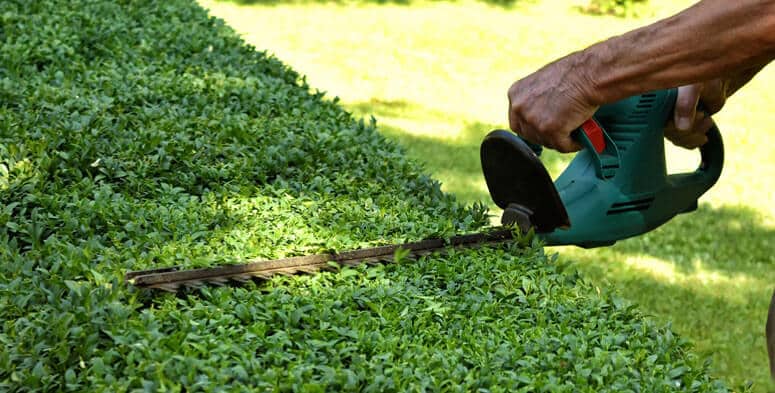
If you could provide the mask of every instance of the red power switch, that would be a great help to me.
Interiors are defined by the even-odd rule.
[[[597,153],[602,153],[605,149],[606,145],[605,140],[603,135],[603,131],[599,124],[593,119],[590,118],[581,125],[581,128],[591,142]]]

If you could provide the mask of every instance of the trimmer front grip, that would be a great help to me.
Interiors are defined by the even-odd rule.
[[[715,123],[706,134],[708,139],[706,143],[699,148],[701,156],[701,162],[697,170],[692,173],[676,174],[668,176],[668,180],[674,188],[685,190],[692,189],[698,198],[716,183],[722,172],[724,161],[724,149],[721,134]]]

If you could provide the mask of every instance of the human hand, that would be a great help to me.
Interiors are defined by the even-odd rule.
[[[580,71],[583,67],[575,64],[577,56],[571,55],[548,65],[536,72],[514,83],[508,91],[509,107],[509,122],[511,130],[529,141],[566,153],[580,150],[582,146],[571,138],[571,132],[594,114],[598,107],[594,104],[590,93],[592,84]]]
[[[710,81],[679,87],[674,112],[674,117],[667,125],[664,132],[666,138],[676,145],[684,148],[693,149],[703,145],[707,142],[706,132],[714,125],[711,115],[718,112],[724,107],[726,100],[750,80],[768,63],[765,62],[742,70],[727,77],[714,79]],[[698,111],[698,103],[702,103],[702,110]]]
[[[714,124],[711,116],[722,109],[728,96],[728,79],[716,79],[711,81],[679,87],[674,112],[674,117],[666,126],[664,133],[665,137],[677,146],[689,149],[698,148],[707,142],[707,133]],[[702,109],[698,110],[698,103],[702,103]]]

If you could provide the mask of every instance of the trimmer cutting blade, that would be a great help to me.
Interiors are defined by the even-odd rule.
[[[526,143],[514,133],[503,130],[495,130],[486,136],[481,146],[480,155],[484,176],[493,201],[504,210],[502,224],[517,224],[521,230],[526,231],[532,227],[539,233],[551,232],[558,228],[571,226],[568,215],[552,180],[541,161]]]

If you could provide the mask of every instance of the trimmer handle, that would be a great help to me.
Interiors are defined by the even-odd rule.
[[[720,176],[723,168],[724,156],[724,152],[723,141],[719,130],[715,123],[707,132],[707,142],[700,147],[701,161],[697,170],[692,173],[671,175],[667,178],[672,182],[674,186],[679,188],[684,187],[700,186],[706,189],[714,185]],[[703,112],[709,115],[709,113],[701,101],[697,108],[697,112]]]
[[[689,173],[675,174],[668,176],[668,180],[674,188],[680,189],[697,187],[701,187],[701,194],[716,183],[721,174],[724,160],[724,150],[722,137],[718,127],[714,124],[706,134],[708,139],[706,143],[699,148],[701,157],[701,163],[696,171]]]
[[[659,135],[653,134],[652,143],[664,144],[663,130],[665,125],[673,116],[677,95],[677,89],[673,88],[632,97],[600,107],[593,117],[589,119],[574,132],[573,136],[592,156],[598,177],[604,179],[612,177],[622,158],[619,151],[610,134],[617,131],[617,127],[640,128],[642,132],[658,132]],[[699,149],[702,161],[696,172],[670,175],[667,179],[673,188],[689,188],[700,187],[695,192],[700,195],[714,184],[720,176],[724,159],[724,150],[721,135],[715,124],[707,133],[708,141]],[[701,102],[697,107],[698,112],[707,112]]]

